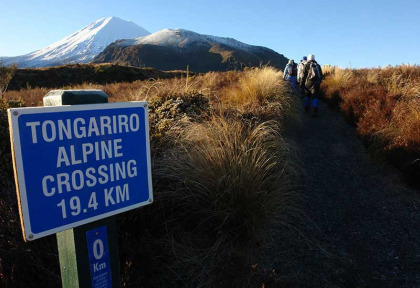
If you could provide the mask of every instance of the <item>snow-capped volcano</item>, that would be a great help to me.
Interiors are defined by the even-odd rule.
[[[16,63],[19,68],[52,66],[57,65],[77,63],[88,63],[111,43],[117,40],[122,39],[139,37],[149,35],[148,31],[131,21],[127,21],[114,17],[109,17],[100,19],[55,43],[37,51],[21,56],[4,58],[5,64]]]

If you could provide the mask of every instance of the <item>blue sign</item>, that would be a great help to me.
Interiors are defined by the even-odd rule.
[[[92,288],[112,288],[111,268],[110,259],[110,255],[108,245],[107,230],[106,226],[102,226],[86,232],[87,243],[88,247],[89,262]]]
[[[16,175],[18,180],[18,190],[20,208],[25,238],[31,240],[55,233],[107,217],[148,204],[153,201],[151,177],[150,150],[147,102],[127,102],[119,103],[64,106],[8,109]]]

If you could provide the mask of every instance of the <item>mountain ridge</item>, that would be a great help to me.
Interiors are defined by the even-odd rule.
[[[2,59],[5,65],[16,64],[20,68],[37,68],[76,64],[97,63],[108,63],[139,67],[151,67],[161,70],[185,70],[188,66],[190,71],[199,72],[234,70],[265,65],[269,65],[281,69],[286,65],[288,59],[282,55],[266,47],[250,45],[231,38],[207,35],[183,29],[163,29],[152,34],[140,26],[131,21],[126,21],[116,17],[108,17],[99,19],[70,35],[48,46],[25,55],[13,57],[6,57]]]
[[[126,39],[118,40],[112,43],[91,62],[94,63],[110,63],[124,65],[153,67],[160,70],[185,70],[187,66],[194,72],[221,71],[240,69],[247,67],[253,67],[267,64],[275,67],[281,69],[285,66],[288,60],[285,56],[265,47],[250,45],[231,38],[206,35],[183,29],[164,29],[155,33],[145,36],[132,39]]]

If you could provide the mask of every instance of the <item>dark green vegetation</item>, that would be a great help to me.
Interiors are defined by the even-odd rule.
[[[18,69],[9,85],[9,90],[13,90],[28,89],[37,87],[48,88],[57,88],[65,86],[87,83],[101,84],[125,82],[132,82],[138,80],[146,80],[151,78],[156,79],[162,79],[178,77],[186,73],[184,72],[164,72],[151,68],[144,68],[124,66],[109,64],[75,64],[71,65],[67,65],[44,68],[32,68]]]

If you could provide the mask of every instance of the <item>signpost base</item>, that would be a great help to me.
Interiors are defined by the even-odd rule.
[[[118,250],[117,235],[115,216],[114,216],[61,232],[57,233],[57,240],[61,273],[63,287],[81,287],[90,287],[94,288],[91,270],[102,270],[101,273],[110,273],[112,282],[103,287],[120,287],[120,276]],[[109,252],[109,260],[110,266],[101,264],[105,262],[92,263],[89,258],[89,249],[96,249],[100,251],[100,247],[88,247],[87,232],[106,225],[108,246]]]

